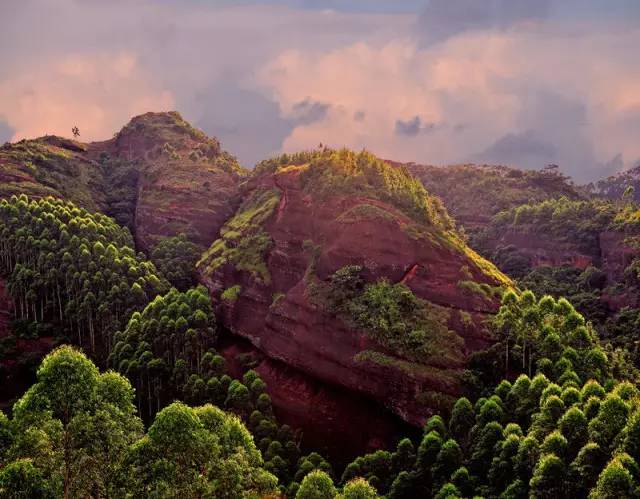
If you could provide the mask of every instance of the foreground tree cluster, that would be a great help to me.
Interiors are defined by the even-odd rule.
[[[277,479],[263,468],[262,457],[247,429],[238,418],[211,405],[192,408],[179,402],[172,403],[159,412],[146,433],[133,405],[134,391],[127,379],[112,371],[100,374],[94,364],[78,351],[66,346],[58,349],[45,358],[38,372],[38,380],[15,405],[12,419],[0,416],[2,444],[0,457],[3,463],[0,479],[0,494],[4,497],[240,497],[244,494],[260,494],[275,491]]]
[[[497,320],[505,349],[518,347],[523,371],[533,370],[532,375],[522,373],[513,383],[503,379],[490,393],[473,403],[466,398],[459,398],[447,420],[436,415],[425,423],[423,438],[415,448],[409,440],[402,441],[395,453],[380,451],[357,459],[347,467],[342,477],[342,483],[358,476],[364,476],[382,493],[393,499],[421,497],[458,498],[475,496],[509,498],[545,497],[602,498],[630,498],[640,496],[640,393],[634,382],[621,379],[611,361],[600,347],[592,329],[565,299],[555,300],[547,295],[538,301],[530,291],[520,295],[510,292],[505,295]]]

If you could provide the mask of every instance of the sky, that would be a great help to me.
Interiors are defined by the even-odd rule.
[[[219,139],[246,167],[275,154],[315,147],[320,143],[369,150],[383,158],[429,164],[480,163],[503,164],[537,169],[553,163],[580,182],[592,181],[640,164],[640,67],[637,54],[640,43],[640,0],[108,0],[0,0],[0,143],[49,134],[69,135],[76,124],[84,141],[108,139],[135,115],[150,111],[177,110],[193,124]]]

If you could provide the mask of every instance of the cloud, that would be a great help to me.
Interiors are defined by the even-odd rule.
[[[406,121],[400,120],[396,120],[395,129],[396,134],[400,135],[415,136],[419,134],[421,130],[421,120],[419,116],[415,116],[415,117],[411,119]]]
[[[319,141],[336,146],[366,147],[385,157],[400,160],[436,163],[465,162],[471,160],[507,163],[528,168],[540,168],[553,161],[580,180],[590,180],[609,173],[621,163],[611,162],[619,153],[625,166],[640,156],[639,142],[631,138],[640,134],[638,115],[640,69],[634,63],[634,46],[640,45],[640,29],[630,27],[614,31],[590,23],[568,26],[540,26],[523,30],[474,30],[458,34],[437,44],[425,46],[408,37],[392,40],[384,44],[358,43],[309,57],[301,50],[288,50],[269,63],[259,77],[285,116],[291,114],[294,103],[306,98],[333,104],[324,119],[296,127],[283,143],[286,151],[311,147]],[[366,108],[366,119],[354,122],[353,115]]]
[[[140,68],[135,57],[127,53],[114,54],[97,54],[90,57],[70,55],[47,64],[25,68],[0,82],[0,99],[2,111],[13,130],[12,140],[48,134],[69,136],[72,126],[79,126],[84,140],[103,139],[111,135],[134,115],[150,110],[171,110],[175,103],[170,92],[156,87],[152,78]]]
[[[530,21],[536,21],[547,18],[550,12],[551,0],[438,0],[429,0],[417,24],[422,40],[429,43],[439,41],[460,33],[471,30],[505,29],[515,24]]]
[[[408,120],[397,119],[395,125],[395,131],[396,135],[414,137],[422,133],[427,133],[439,130],[447,127],[446,123],[439,124],[435,123],[423,123],[422,119],[418,115]]]
[[[294,122],[298,125],[308,125],[321,120],[326,116],[331,104],[326,103],[312,101],[309,97],[295,104],[294,104],[292,108],[291,116]]]
[[[137,112],[174,108],[207,133],[219,136],[225,147],[249,165],[271,154],[315,146],[319,143],[368,149],[389,159],[435,163],[488,160],[537,169],[552,161],[581,180],[592,179],[640,159],[640,73],[635,56],[640,42],[640,1],[627,0],[404,0],[395,3],[381,0],[145,0],[104,2],[96,0],[3,0],[0,4],[0,112],[15,138],[50,133],[68,134],[74,123],[80,127],[83,139],[107,139]]]
[[[371,13],[385,13],[414,12],[423,7],[425,0],[395,0],[391,1],[387,0],[199,0],[199,3],[208,2],[217,6],[258,5],[282,5],[294,8],[320,10],[331,10],[348,12]],[[169,3],[175,2],[179,0],[163,0]],[[191,0],[192,3],[198,3],[198,0]]]
[[[529,165],[533,163],[532,168],[552,162],[557,154],[557,150],[554,145],[535,136],[535,132],[529,130],[519,134],[509,133],[500,138],[483,152],[473,159],[478,162],[495,163],[518,164]]]
[[[280,117],[279,105],[258,92],[239,88],[231,83],[222,83],[218,87],[207,89],[196,99],[200,106],[200,118],[195,121],[195,125],[220,139],[224,147],[234,154],[241,153],[242,160],[249,166],[268,156],[276,154],[280,149],[283,141],[295,127],[295,123]]]
[[[277,2],[273,5],[262,2],[223,2],[206,0],[138,0],[129,2],[102,2],[95,0],[3,0],[0,4],[0,89],[0,110],[19,137],[47,133],[67,133],[75,120],[81,129],[83,139],[109,137],[129,120],[133,112],[160,110],[170,105],[210,134],[220,134],[224,145],[249,166],[257,160],[280,150],[284,140],[298,123],[308,123],[322,118],[328,103],[314,100],[300,106],[288,116],[283,116],[278,103],[257,84],[255,75],[266,62],[294,45],[312,57],[313,52],[348,45],[360,39],[388,39],[407,31],[413,21],[410,15],[372,14],[363,7],[349,12],[290,7],[296,2]],[[105,66],[100,74],[92,78],[66,73],[61,68],[71,58],[86,65],[95,60],[94,73]],[[110,61],[123,55],[135,62],[128,79],[121,77]],[[39,97],[27,110],[13,101],[34,90]],[[304,94],[297,102],[306,102]],[[4,113],[7,106],[12,114]]]
[[[4,119],[0,118],[0,144],[2,144],[8,141],[13,137],[14,131],[8,124]]]

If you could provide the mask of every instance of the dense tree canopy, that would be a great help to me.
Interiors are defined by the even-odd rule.
[[[35,322],[52,321],[58,325],[58,336],[85,346],[96,355],[111,348],[114,332],[127,321],[132,312],[145,306],[151,298],[167,290],[167,282],[158,276],[155,266],[133,250],[133,242],[129,231],[118,226],[112,219],[100,214],[92,214],[67,202],[51,198],[30,201],[25,195],[0,201],[0,263],[3,273],[8,274],[8,286],[17,303],[17,310],[20,318]]]
[[[29,334],[52,333],[59,343],[73,342],[99,364],[114,369],[103,373],[78,349],[61,345],[41,362],[35,382],[6,415],[0,411],[0,497],[205,497],[224,498],[285,497],[307,499],[435,498],[492,497],[510,498],[547,497],[605,498],[640,497],[640,397],[637,371],[629,360],[637,360],[637,312],[622,308],[613,322],[601,300],[608,277],[595,267],[526,269],[514,252],[504,250],[505,261],[521,272],[520,289],[504,292],[501,308],[490,323],[493,345],[469,357],[469,393],[426,421],[419,439],[402,438],[395,446],[365,454],[339,470],[315,451],[301,453],[301,433],[278,422],[259,367],[227,370],[227,362],[216,348],[219,334],[208,289],[193,284],[198,249],[182,235],[158,243],[149,259],[135,252],[130,233],[109,218],[52,198],[34,200],[16,196],[0,202],[0,270],[16,303],[16,330]],[[311,303],[335,314],[404,361],[418,364],[462,362],[450,352],[463,352],[461,339],[449,330],[447,315],[400,283],[363,280],[361,267],[345,266],[324,280],[308,278]],[[323,196],[331,189],[370,189],[385,184],[390,201],[416,219],[453,230],[453,224],[413,179],[368,155],[326,150],[263,162],[261,169],[304,164],[303,183],[310,196]],[[521,206],[499,214],[492,225],[520,231],[543,230],[591,252],[601,230],[630,221],[628,210],[603,202],[561,198]],[[230,262],[268,287],[270,280],[264,269],[258,221],[269,217],[280,197],[265,189],[259,199],[249,200],[223,229],[223,237],[244,241],[239,247],[215,242],[210,263]],[[236,300],[243,290],[239,284],[222,292],[221,300]],[[612,343],[618,350],[601,343],[598,330]],[[633,267],[626,275],[633,287]]]
[[[133,403],[134,391],[127,379],[111,371],[101,374],[91,361],[78,351],[66,346],[54,351],[45,358],[38,372],[38,382],[16,403],[12,420],[2,418],[3,442],[0,475],[0,497],[201,497],[234,498],[275,491],[278,479],[264,468],[262,457],[250,433],[238,418],[211,405],[194,408],[176,402],[159,411],[145,435]]]
[[[196,280],[196,275],[195,266],[200,256],[201,252],[197,245],[189,241],[185,234],[181,234],[177,236],[164,238],[154,247],[150,255],[150,259],[156,266],[161,274],[176,288],[181,291],[185,291],[194,285]]]
[[[548,296],[538,299],[530,291],[519,295],[507,293],[496,320],[504,356],[496,365],[510,376],[515,371],[524,372],[512,382],[504,380],[474,404],[462,397],[454,406],[448,424],[439,416],[434,416],[425,424],[424,435],[414,455],[408,442],[404,459],[394,459],[395,454],[376,453],[359,458],[347,467],[342,481],[358,475],[366,477],[377,490],[391,498],[428,497],[523,497],[634,497],[638,492],[638,435],[639,393],[635,384],[613,376],[610,360],[589,326],[565,299],[556,300]]]

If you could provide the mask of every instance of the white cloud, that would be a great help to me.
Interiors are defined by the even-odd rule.
[[[156,0],[105,2],[97,0],[0,0],[0,115],[3,135],[14,129],[16,138],[44,133],[67,133],[76,121],[85,138],[110,138],[134,113],[175,107],[196,125],[215,135],[247,164],[278,151],[312,147],[322,142],[368,149],[393,159],[443,163],[472,160],[517,162],[526,167],[539,167],[552,160],[582,180],[610,173],[604,170],[619,153],[628,166],[640,157],[640,91],[636,55],[640,37],[635,0],[547,0],[533,7],[526,0],[492,0],[479,9],[475,0],[432,0],[422,16],[294,8],[290,6],[332,6],[333,0],[291,0],[274,6],[255,0],[241,2]],[[441,27],[441,34],[426,43],[421,31]],[[350,5],[369,5],[355,0]]]

